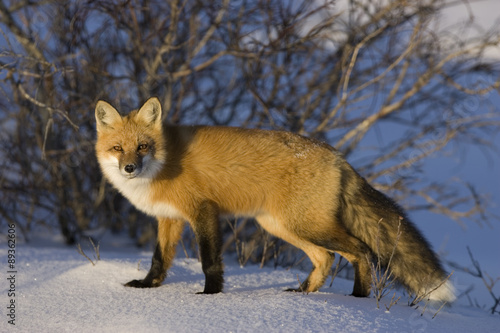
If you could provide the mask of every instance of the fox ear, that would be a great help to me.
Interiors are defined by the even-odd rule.
[[[97,103],[95,111],[96,123],[96,127],[98,132],[105,130],[107,128],[113,128],[113,125],[122,122],[122,118],[116,109],[108,103],[101,100]]]
[[[155,97],[151,97],[153,98],[148,99],[144,104],[139,110],[136,117],[139,119],[143,120],[146,124],[151,125],[155,127],[157,126],[161,126],[162,122],[161,116],[162,112],[161,105],[159,99]]]

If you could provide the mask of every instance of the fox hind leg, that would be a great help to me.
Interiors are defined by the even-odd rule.
[[[352,295],[358,297],[369,297],[371,290],[371,272],[370,263],[372,259],[372,252],[366,244],[357,238],[351,235],[344,228],[335,228],[337,230],[321,233],[321,237],[309,238],[310,242],[323,249],[326,253],[331,252],[335,252],[341,255],[345,258],[352,264],[355,271],[355,280]],[[315,271],[317,266],[315,262],[318,251],[312,254],[308,253],[307,249],[302,248],[308,255],[315,266],[309,278],[304,282],[309,282],[306,291],[313,291],[318,289],[323,283],[333,262],[333,258],[328,262],[329,266],[321,266],[324,270]],[[318,279],[321,275],[320,272],[325,273],[323,280]],[[311,284],[313,279],[319,282],[315,284]],[[325,234],[330,235],[325,238]],[[318,285],[320,280],[321,285]]]
[[[286,289],[286,291],[304,292],[308,293],[318,291],[324,283],[330,271],[335,258],[334,253],[325,250],[319,247],[312,245],[307,248],[308,249],[302,248],[306,253],[312,262],[313,264],[313,268],[308,277],[300,284],[299,288],[295,289],[294,288]]]
[[[341,255],[349,261],[352,265],[354,269],[354,284],[353,291],[351,295],[357,297],[369,297],[371,290],[371,278],[370,257],[356,256],[346,252],[336,251]]]
[[[354,284],[352,296],[359,297],[367,297],[370,295],[372,278],[371,273],[372,252],[366,244],[360,240],[350,235],[346,231],[345,233],[337,232],[334,238],[328,246],[328,248],[344,257],[346,259],[351,263],[354,269]]]
[[[146,277],[141,280],[133,280],[125,284],[126,287],[145,288],[157,287],[161,285],[167,274],[166,273],[174,258],[177,244],[182,234],[184,227],[184,221],[168,219],[158,219],[158,238],[156,247],[153,255],[151,267]]]
[[[262,227],[268,232],[282,239],[305,252],[313,264],[313,268],[306,280],[302,282],[298,289],[294,288],[286,289],[286,291],[309,292],[315,292],[323,285],[330,271],[335,258],[333,251],[326,248],[321,244],[309,239],[310,234],[310,230],[303,229],[303,230],[288,227],[300,225],[300,223],[291,223],[285,218],[276,218],[276,215],[258,215],[257,220]]]

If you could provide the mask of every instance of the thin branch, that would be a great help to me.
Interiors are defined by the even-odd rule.
[[[228,54],[228,50],[222,50],[204,62],[194,67],[193,69],[181,69],[173,73],[172,74],[172,78],[175,79],[190,75],[195,72],[201,71],[201,70],[205,69],[210,66],[223,56]],[[182,66],[182,68],[184,68],[187,66]]]
[[[11,14],[12,13],[5,5],[3,1],[0,1],[0,12],[2,13],[2,17],[1,21],[5,24],[16,37],[16,38],[28,53],[30,55],[35,58],[39,61],[44,61],[46,60],[43,54],[39,49],[35,42],[31,40],[17,24]]]
[[[89,260],[93,267],[94,265],[95,267],[95,263],[86,255],[82,249],[80,244],[77,244],[77,249],[78,253],[85,257],[88,261]]]
[[[73,122],[69,117],[66,111],[59,109],[51,107],[37,100],[28,94],[22,85],[23,84],[18,84],[18,88],[24,98],[32,103],[37,106],[43,108],[47,109],[51,114],[55,112],[62,116],[72,126],[74,130],[78,130],[79,127],[75,124]]]
[[[350,78],[360,49],[373,38],[382,33],[388,26],[388,23],[379,28],[363,38],[355,47],[350,60],[346,73],[342,76],[341,80],[342,84],[342,90],[341,97],[338,103],[330,113],[323,120],[316,128],[314,132],[317,133],[323,131],[331,120],[335,117],[340,109],[345,105],[347,100],[350,95],[346,92],[348,87]]]

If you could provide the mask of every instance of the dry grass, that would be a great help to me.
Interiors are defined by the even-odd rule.
[[[80,254],[88,260],[90,261],[93,266],[101,259],[100,256],[100,252],[99,248],[100,246],[98,242],[97,246],[92,239],[93,238],[89,238],[89,242],[90,242],[93,248],[94,252],[93,257],[94,255],[94,260],[91,259],[83,250],[79,242],[77,245],[77,250],[79,254]]]

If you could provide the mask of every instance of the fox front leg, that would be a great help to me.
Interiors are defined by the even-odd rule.
[[[205,275],[205,284],[204,291],[198,294],[212,294],[222,292],[224,279],[223,278],[222,243],[222,237],[218,217],[218,211],[217,206],[213,203],[208,201],[200,204],[197,215],[192,223],[192,226],[198,242],[202,265],[202,269]]]
[[[151,288],[160,286],[166,277],[168,268],[170,267],[175,255],[175,250],[184,228],[184,221],[168,219],[158,219],[158,235],[157,244],[153,255],[151,267],[146,277],[141,280],[133,280],[125,284],[126,287],[143,288]]]

